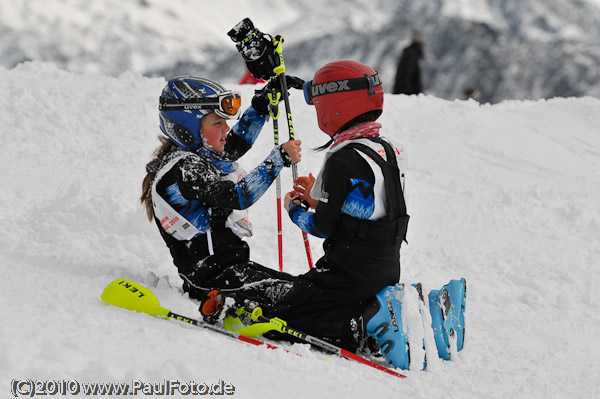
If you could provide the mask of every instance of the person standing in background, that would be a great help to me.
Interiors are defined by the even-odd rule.
[[[392,94],[405,94],[409,95],[422,93],[422,86],[420,68],[420,61],[424,59],[424,39],[423,34],[419,31],[413,29],[412,36],[412,43],[404,49],[399,60],[394,84]]]

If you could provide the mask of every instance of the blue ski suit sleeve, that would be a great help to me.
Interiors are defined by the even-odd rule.
[[[314,222],[315,212],[308,211],[291,201],[289,208],[289,215],[292,221],[302,230],[307,233],[320,238],[326,238],[326,236],[319,232],[315,226]]]
[[[266,117],[260,114],[250,106],[245,111],[239,121],[232,128],[226,144],[225,146],[224,155],[228,158],[235,161],[245,154],[252,146],[258,137],[266,121]]]
[[[326,199],[319,199],[314,212],[306,211],[300,206],[290,203],[289,215],[293,222],[307,233],[322,238],[330,237],[336,229],[339,218],[342,214],[362,219],[369,219],[374,209],[374,199],[373,190],[375,179],[373,172],[364,159],[353,150],[342,150],[332,155],[326,162],[322,174],[322,184],[321,191],[326,194]]]
[[[278,145],[263,162],[236,183],[222,179],[218,171],[212,166],[208,160],[198,156],[188,157],[182,161],[179,169],[181,174],[178,180],[180,190],[185,199],[201,201],[208,206],[215,206],[232,209],[246,209],[256,202],[267,190],[279,174],[284,165]]]
[[[285,165],[280,153],[280,147],[276,147],[262,163],[236,183],[223,179],[221,175],[211,164],[209,160],[198,154],[184,158],[179,164],[179,175],[177,179],[178,189],[185,200],[192,201],[200,201],[204,208],[215,206],[232,209],[246,209],[257,201],[268,189]],[[228,159],[237,160],[248,151],[256,140],[265,122],[266,119],[250,106],[244,113],[239,122],[232,128],[225,147],[224,154]]]

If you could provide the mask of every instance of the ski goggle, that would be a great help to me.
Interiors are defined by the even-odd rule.
[[[372,95],[376,95],[375,88],[376,86],[380,86],[382,83],[377,72],[373,75],[369,75],[365,73],[364,77],[348,79],[343,79],[314,84],[313,81],[307,81],[303,86],[303,90],[306,103],[314,106],[313,99],[319,96],[344,92],[368,89],[368,98]]]
[[[164,111],[195,110],[212,110],[220,116],[227,119],[239,118],[241,103],[241,97],[239,93],[231,91],[225,92],[210,96],[184,99],[173,99],[160,97],[159,110]]]

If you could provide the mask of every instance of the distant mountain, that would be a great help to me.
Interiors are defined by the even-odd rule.
[[[284,52],[288,72],[309,79],[322,64],[341,58],[357,59],[371,65],[381,73],[387,91],[391,88],[399,55],[408,42],[412,28],[422,30],[426,39],[426,58],[422,65],[425,92],[446,99],[461,98],[465,87],[476,87],[482,94],[482,101],[493,103],[508,99],[529,99],[591,95],[600,98],[600,0],[430,0],[426,1],[398,0],[341,0],[278,2],[262,0],[230,2],[214,5],[186,0],[122,2],[115,0],[100,2],[68,2],[64,0],[24,0],[20,2],[0,0],[0,64],[6,67],[31,59],[50,61],[75,72],[91,71],[109,75],[117,75],[127,70],[152,76],[170,76],[183,73],[203,74],[222,81],[235,82],[243,75],[245,66],[225,32],[245,16],[251,17],[259,29],[286,37]]]
[[[286,62],[289,71],[309,79],[318,67],[334,59],[351,58],[370,64],[381,73],[387,90],[391,89],[399,56],[403,47],[409,43],[410,33],[413,28],[421,30],[426,38],[426,60],[422,63],[423,79],[426,92],[446,99],[461,98],[466,87],[474,87],[480,90],[483,102],[497,102],[507,99],[530,99],[592,95],[600,98],[600,8],[592,2],[564,0],[473,0],[478,8],[452,9],[449,4],[469,6],[469,2],[431,0],[420,2],[406,0],[391,2],[396,8],[390,8],[391,18],[377,30],[364,32],[351,26],[297,43],[291,41],[285,49]],[[233,55],[220,62],[204,66],[213,76],[224,78],[241,74],[243,69],[236,61],[239,55]],[[160,71],[167,74],[177,70],[177,66],[170,71]],[[480,11],[474,15],[469,14],[470,10]]]

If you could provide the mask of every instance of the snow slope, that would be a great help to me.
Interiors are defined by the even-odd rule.
[[[67,72],[49,64],[34,62],[0,70],[1,173],[0,218],[0,346],[0,397],[9,397],[10,381],[15,378],[68,379],[83,382],[158,382],[167,379],[213,383],[221,379],[234,385],[236,398],[448,397],[453,398],[594,398],[599,396],[600,345],[598,341],[600,265],[600,99],[584,98],[480,105],[474,102],[446,101],[430,96],[411,97],[386,95],[386,109],[381,119],[386,135],[405,145],[408,151],[407,200],[411,218],[408,241],[402,250],[402,282],[420,282],[435,289],[452,278],[468,278],[467,343],[456,362],[432,362],[429,372],[410,371],[404,381],[344,360],[309,352],[305,346],[295,347],[304,357],[239,344],[203,330],[104,305],[99,297],[104,287],[118,276],[152,285],[163,306],[185,315],[197,317],[196,305],[177,290],[180,280],[154,225],[148,223],[137,201],[145,165],[158,141],[157,98],[165,82],[127,72],[117,77]],[[256,233],[249,241],[254,260],[274,268],[277,262],[273,188],[250,210]],[[308,150],[327,141],[318,130],[314,113],[296,91],[290,97],[296,132],[305,147],[300,173],[317,172],[322,155]],[[300,232],[285,218],[284,235],[286,270],[296,274],[307,270]],[[254,148],[242,161],[247,170],[267,156],[273,140],[268,125]],[[319,240],[310,238],[315,258],[322,253]],[[241,86],[246,106],[254,87]],[[290,187],[290,172],[284,171],[283,188]]]

